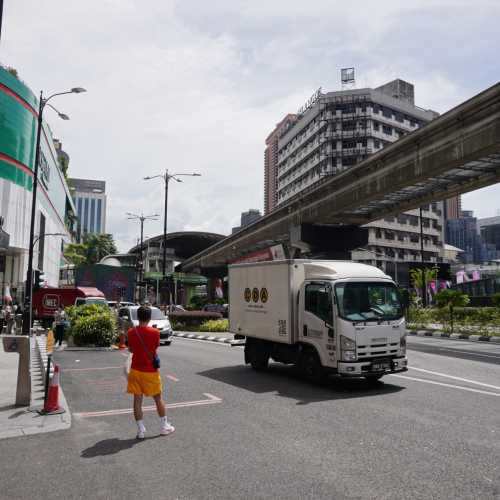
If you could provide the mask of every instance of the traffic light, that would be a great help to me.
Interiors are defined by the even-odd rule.
[[[39,270],[35,270],[34,273],[34,279],[33,290],[35,291],[43,287],[45,283],[45,276],[44,272]]]

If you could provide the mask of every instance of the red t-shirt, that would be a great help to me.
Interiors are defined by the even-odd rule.
[[[152,364],[152,359],[156,353],[156,349],[160,344],[160,333],[158,329],[150,327],[143,327],[139,326],[137,329],[137,334],[135,327],[128,330],[128,345],[133,354],[132,358],[131,369],[146,372],[155,372],[156,370]],[[141,337],[143,342],[137,337],[138,333]],[[150,353],[145,352],[144,345]]]

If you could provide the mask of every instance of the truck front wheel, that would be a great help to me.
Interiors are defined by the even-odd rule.
[[[299,369],[303,376],[307,379],[313,382],[319,382],[323,379],[325,374],[318,354],[313,349],[308,349],[303,351],[300,357],[299,362]]]

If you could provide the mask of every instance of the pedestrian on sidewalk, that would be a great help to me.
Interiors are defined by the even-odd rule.
[[[64,309],[60,306],[55,313],[55,345],[59,344],[59,348],[62,344],[64,335],[66,320],[66,315]]]
[[[5,315],[6,317],[5,309],[3,305],[1,305],[0,308],[0,334],[2,334],[5,323]]]
[[[7,331],[5,332],[9,335],[13,333],[13,331],[15,320],[14,312],[12,307],[9,302],[5,307],[5,318]]]
[[[162,382],[159,367],[159,359],[156,351],[160,344],[160,330],[148,326],[151,319],[151,307],[141,306],[137,311],[139,326],[128,329],[128,347],[133,356],[128,378],[127,392],[134,395],[133,406],[134,415],[138,429],[137,438],[144,439],[146,430],[143,419],[143,412],[142,408],[143,396],[152,397],[155,402],[160,421],[160,435],[170,435],[175,429],[167,420],[165,404],[162,397]]]

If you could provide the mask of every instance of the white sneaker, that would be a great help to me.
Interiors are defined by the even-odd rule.
[[[136,437],[138,439],[145,439],[145,435],[146,429],[141,429],[139,430],[138,431]]]
[[[162,425],[160,431],[160,435],[168,435],[174,432],[175,431],[175,427],[168,422],[166,422],[166,423]]]

